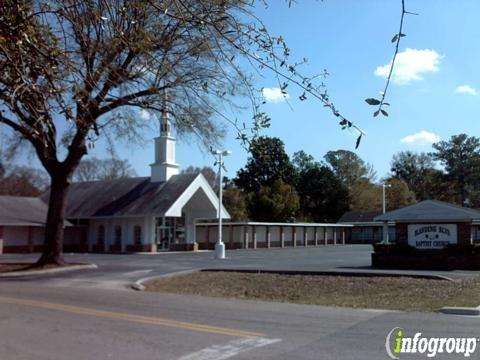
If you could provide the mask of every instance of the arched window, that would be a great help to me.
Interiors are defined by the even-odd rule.
[[[137,225],[135,226],[134,227],[133,232],[134,244],[136,245],[140,245],[142,242],[142,230],[141,226]]]
[[[99,225],[97,229],[97,243],[98,245],[103,246],[105,243],[105,229],[104,225]]]
[[[114,242],[116,246],[121,246],[122,240],[122,228],[120,225],[116,225],[114,231]]]

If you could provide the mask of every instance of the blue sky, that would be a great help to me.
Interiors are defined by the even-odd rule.
[[[401,4],[399,0],[328,0],[322,1],[302,0],[290,9],[277,0],[267,9],[257,11],[273,34],[282,34],[292,50],[293,57],[308,57],[309,63],[305,70],[315,74],[326,68],[330,74],[326,85],[336,106],[367,133],[357,152],[364,160],[373,164],[380,178],[388,173],[392,155],[401,150],[431,151],[431,140],[447,139],[452,135],[465,132],[471,135],[479,135],[480,123],[475,117],[479,113],[480,101],[474,90],[480,90],[480,75],[478,69],[480,49],[480,24],[478,20],[480,1],[406,0],[407,10],[418,13],[418,16],[407,16],[404,25],[406,36],[401,43],[398,72],[389,91],[390,117],[372,118],[372,108],[363,101],[368,97],[376,97],[384,87],[385,79],[374,74],[376,69],[389,63],[394,50],[390,40],[398,28]],[[320,160],[328,150],[341,149],[354,150],[355,140],[353,135],[341,130],[329,112],[316,100],[301,102],[297,100],[301,92],[291,88],[290,100],[293,110],[284,102],[270,103],[264,108],[273,119],[271,128],[264,130],[265,135],[281,137],[289,154],[301,149]],[[231,136],[225,140],[225,146],[234,152],[227,162],[230,176],[234,176],[236,170],[244,165],[248,155],[235,140],[233,130]],[[180,164],[208,165],[212,163],[210,156],[194,155],[196,147],[180,141],[178,145],[178,160]],[[267,87],[277,87],[273,77],[267,76],[258,84]],[[454,91],[464,84],[463,93]]]
[[[392,154],[402,150],[431,151],[431,141],[443,139],[462,132],[479,137],[480,124],[476,117],[480,107],[480,74],[478,70],[480,43],[479,1],[406,0],[407,9],[420,15],[406,17],[404,27],[406,37],[402,39],[397,70],[387,98],[391,105],[390,117],[372,117],[373,108],[365,103],[364,98],[378,96],[385,83],[381,67],[387,65],[391,59],[394,48],[390,40],[398,29],[401,0],[301,0],[291,8],[279,0],[271,0],[269,9],[258,8],[257,15],[262,18],[273,35],[283,35],[292,50],[292,61],[307,57],[310,63],[303,71],[313,74],[327,69],[330,75],[326,82],[332,99],[340,111],[365,131],[366,135],[356,153],[366,161],[373,164],[380,177],[387,175]],[[303,150],[320,160],[327,151],[339,149],[355,150],[355,136],[340,129],[335,118],[318,101],[311,99],[302,103],[298,99],[301,91],[289,87],[291,109],[284,101],[268,103],[264,109],[273,119],[271,128],[262,131],[263,135],[280,137],[284,142],[288,153]],[[177,141],[177,161],[183,167],[213,165],[213,157],[200,149],[193,137]],[[149,165],[153,162],[153,140],[140,147],[117,146],[119,158],[128,158],[140,176],[149,176]],[[248,155],[236,139],[232,128],[223,145],[234,152],[226,162],[229,177],[233,177],[238,169],[244,166]],[[257,85],[272,88],[278,86],[271,75],[265,74],[264,79],[259,79]],[[99,157],[107,156],[103,148],[99,147],[89,154]],[[248,122],[252,115],[246,112],[239,116]]]

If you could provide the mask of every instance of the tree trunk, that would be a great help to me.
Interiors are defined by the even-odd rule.
[[[65,263],[63,257],[63,247],[64,225],[68,192],[69,186],[69,182],[66,175],[62,174],[56,174],[51,176],[51,184],[48,211],[45,232],[45,247],[41,256],[37,262],[36,266],[53,265],[62,265]]]

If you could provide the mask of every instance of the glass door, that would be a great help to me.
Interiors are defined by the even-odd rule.
[[[169,250],[171,247],[171,245],[176,243],[176,218],[170,217],[164,218],[157,218],[156,235],[157,250]]]

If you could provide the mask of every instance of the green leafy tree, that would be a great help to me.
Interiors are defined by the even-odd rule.
[[[382,209],[382,191],[381,187],[376,184],[372,183],[366,179],[361,179],[353,184],[350,190],[350,209],[356,211],[373,211]]]
[[[248,220],[247,196],[244,192],[237,188],[233,186],[227,186],[223,193],[223,203],[225,207],[228,211],[231,216],[231,221],[244,221]]]
[[[305,221],[326,222],[335,222],[343,213],[349,209],[349,194],[348,190],[329,168],[318,163],[314,164],[308,163],[306,167],[298,174],[297,190],[300,197],[300,215]]]
[[[305,151],[301,150],[294,153],[292,159],[292,163],[295,167],[297,170],[297,172],[301,172],[318,165],[318,162],[316,162],[313,156],[304,152]]]
[[[392,177],[403,181],[407,184],[408,188],[414,192],[417,200],[420,201],[428,199],[438,199],[444,195],[441,184],[443,181],[443,173],[439,170],[435,168],[435,162],[431,155],[424,153],[416,153],[409,151],[404,151],[394,155],[391,162],[391,169]]]
[[[289,222],[294,221],[299,208],[299,196],[291,185],[285,183],[280,179],[276,179],[271,186],[264,185],[260,186],[259,192],[253,192],[249,194],[248,207],[251,220],[258,221]]]
[[[355,153],[347,150],[328,151],[324,158],[335,174],[346,187],[350,189],[355,183],[363,179],[366,179],[370,181],[374,181],[376,174],[371,165],[366,163]]]
[[[431,153],[433,159],[439,161],[444,167],[446,174],[445,178],[451,185],[455,191],[455,202],[461,205],[471,205],[470,195],[479,190],[478,181],[480,178],[480,139],[476,137],[470,137],[465,134],[453,135],[449,141],[441,141],[433,144],[433,148],[437,151]]]
[[[239,188],[248,193],[259,191],[261,186],[271,187],[276,180],[281,180],[286,184],[293,185],[295,181],[295,170],[284,148],[284,143],[278,138],[264,136],[256,138],[251,142],[249,150],[250,156],[245,167],[237,172],[237,176],[233,181]]]
[[[390,187],[386,189],[386,207],[388,211],[398,209],[415,203],[416,201],[414,192],[410,190],[406,182],[402,180],[394,178],[390,178],[386,182]]]

